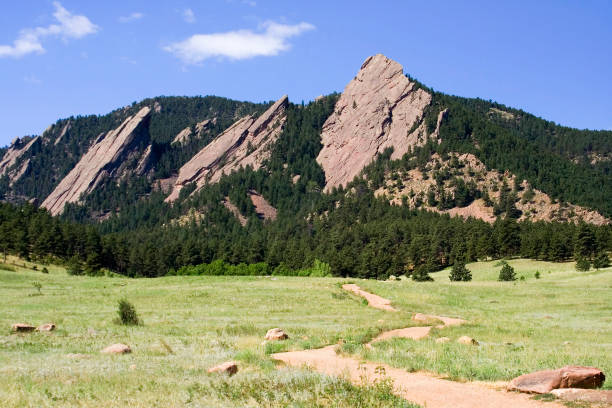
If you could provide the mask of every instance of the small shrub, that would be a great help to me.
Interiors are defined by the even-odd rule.
[[[540,279],[541,274],[540,273],[539,271],[536,271],[534,275],[535,279]]]
[[[36,281],[32,283],[32,286],[36,289],[37,289],[39,295],[43,294],[41,292],[42,284],[40,282]]]
[[[44,274],[48,274],[49,273],[49,269],[48,271],[47,267],[42,267],[44,268],[40,271]]]
[[[513,267],[506,263],[505,262],[501,269],[499,274],[498,281],[515,281],[516,279],[516,275]]]
[[[132,303],[131,303],[125,299],[121,299],[118,303],[118,318],[116,321],[116,323],[124,325],[139,325],[142,323],[138,316],[135,308]]]
[[[525,281],[526,279],[524,275],[521,275],[519,279],[521,281]]]
[[[575,267],[577,271],[585,272],[590,270],[591,266],[589,259],[585,257],[579,256],[576,260],[576,265]]]
[[[458,260],[453,266],[449,278],[452,281],[471,281],[472,279],[471,271],[467,269],[464,262]]]

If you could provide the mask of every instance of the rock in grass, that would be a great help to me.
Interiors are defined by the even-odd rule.
[[[40,332],[49,332],[55,330],[56,326],[55,324],[51,323],[45,323],[47,324],[40,325],[36,330]]]
[[[446,337],[441,337],[436,339],[436,343],[437,343],[441,344],[450,342],[450,338]]]
[[[102,350],[101,349],[101,353],[108,354],[124,354],[131,353],[131,348],[127,345],[119,343],[108,346]]]
[[[265,337],[265,340],[270,341],[285,340],[289,338],[289,337],[282,329],[278,328],[275,328],[268,330]]]
[[[231,362],[226,362],[216,366],[209,369],[208,368],[208,373],[213,373],[226,374],[229,376],[231,376],[237,373],[238,369],[237,363],[233,361],[229,361]]]
[[[605,376],[602,371],[594,367],[571,366],[567,366],[560,369],[554,370],[545,370],[522,375],[512,380],[508,386],[508,390],[521,392],[542,394],[551,392],[553,389],[578,388],[597,388],[601,386],[605,380]]]
[[[25,323],[16,323],[11,326],[11,330],[14,332],[31,332],[33,331],[37,328],[33,326]]]
[[[612,390],[598,390],[588,389],[569,388],[565,389],[556,389],[549,392],[559,399],[567,401],[581,401],[595,403],[612,404]]]
[[[461,336],[457,341],[458,343],[468,345],[472,345],[476,346],[480,343],[476,340],[468,336]]]

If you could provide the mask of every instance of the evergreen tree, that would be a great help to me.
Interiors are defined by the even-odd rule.
[[[515,281],[517,278],[513,267],[511,267],[508,263],[504,262],[499,274],[498,281]]]
[[[453,266],[449,278],[452,281],[471,281],[472,279],[471,271],[466,268],[465,263],[461,261],[457,261]]]
[[[598,270],[601,269],[606,268],[610,266],[610,260],[606,252],[602,251],[601,250],[595,257],[592,264],[594,268]]]
[[[576,258],[576,265],[575,267],[577,271],[585,272],[590,270],[591,266],[591,263],[589,259],[583,256],[579,255]]]

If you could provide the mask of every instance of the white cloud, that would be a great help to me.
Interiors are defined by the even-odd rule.
[[[196,34],[183,41],[171,44],[163,48],[166,51],[170,52],[187,64],[197,64],[207,59],[216,57],[237,60],[247,59],[259,56],[274,56],[291,48],[288,39],[315,28],[312,24],[303,22],[295,25],[288,25],[272,22],[268,22],[262,25],[263,32],[254,32],[250,30],[242,30],[208,34]]]
[[[59,24],[52,24],[47,27],[41,27],[29,28],[21,30],[18,37],[13,43],[13,45],[0,45],[0,58],[5,57],[11,57],[18,58],[32,53],[36,53],[40,54],[46,52],[41,41],[46,37],[58,37],[64,40],[74,39],[78,39],[98,31],[99,27],[91,22],[86,16],[80,15],[74,15],[67,10],[58,2],[54,2],[55,12],[52,14]]]
[[[196,20],[195,15],[192,9],[188,8],[183,11],[183,19],[188,23],[194,23]]]
[[[119,22],[124,23],[128,23],[133,21],[138,20],[144,17],[144,14],[140,12],[134,12],[126,16],[120,16],[118,19]]]

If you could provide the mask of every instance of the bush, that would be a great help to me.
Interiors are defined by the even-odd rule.
[[[534,275],[535,279],[540,279],[541,274],[540,273],[539,271],[536,271]]]
[[[576,259],[576,265],[575,267],[577,271],[585,272],[590,270],[591,266],[591,264],[588,258],[582,256],[578,256]]]
[[[501,270],[499,274],[498,281],[515,281],[516,279],[516,275],[513,267],[506,263],[504,263]]]
[[[135,306],[125,299],[121,299],[118,303],[118,318],[116,321],[116,323],[124,325],[139,325],[142,323],[136,312]]]
[[[43,267],[43,269],[41,271],[42,273],[47,274],[49,273],[49,271],[47,267]]]
[[[452,281],[471,281],[472,279],[471,271],[466,268],[465,263],[461,261],[457,261],[453,266],[449,278]]]

